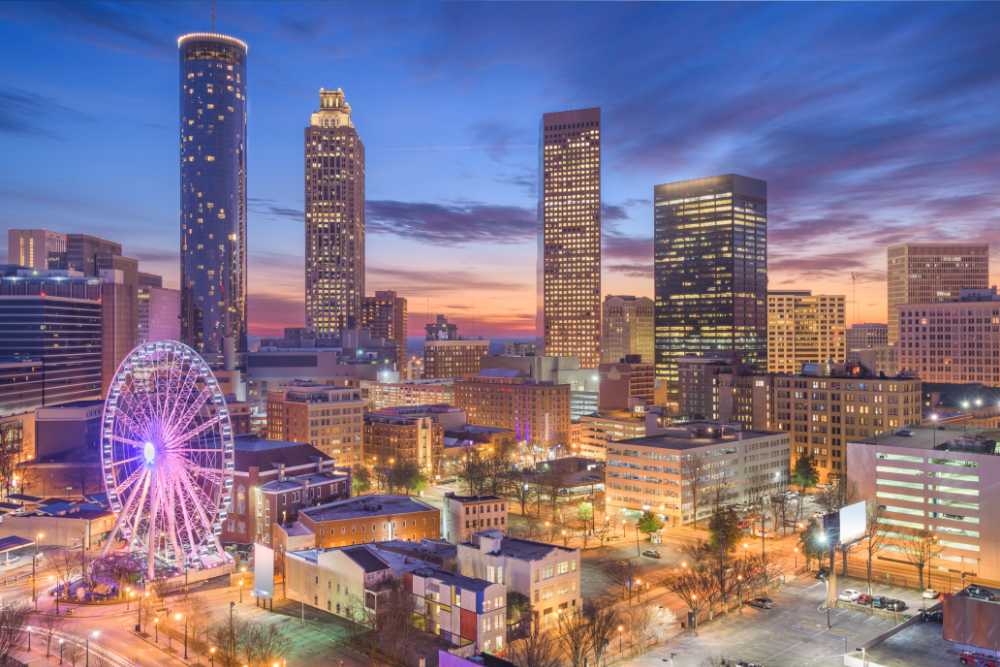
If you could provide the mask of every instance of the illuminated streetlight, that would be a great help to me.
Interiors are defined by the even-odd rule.
[[[89,648],[90,640],[92,639],[96,641],[101,634],[99,630],[93,630],[85,639],[85,667],[89,667]]]

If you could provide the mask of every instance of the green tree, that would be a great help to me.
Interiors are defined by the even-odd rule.
[[[389,470],[387,475],[389,487],[393,489],[403,490],[407,494],[421,491],[427,486],[427,479],[415,462],[411,461],[396,461]]]
[[[725,507],[714,512],[709,521],[709,545],[714,552],[730,552],[735,546],[740,538],[739,515],[730,507]]]
[[[804,454],[797,458],[792,475],[792,482],[800,487],[800,492],[804,494],[806,490],[815,486],[819,480],[819,474],[814,460],[810,454]]]
[[[368,468],[361,464],[357,464],[353,467],[351,480],[352,490],[355,495],[363,494],[372,489],[372,479],[371,474]]]
[[[809,525],[799,536],[799,549],[803,553],[806,563],[806,568],[809,569],[810,562],[814,559],[821,563],[828,550],[825,540],[825,534],[821,526],[814,522]]]
[[[662,529],[664,524],[657,516],[650,511],[645,511],[637,522],[638,528],[640,531],[649,535]]]

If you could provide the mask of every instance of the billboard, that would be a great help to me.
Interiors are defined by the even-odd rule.
[[[263,598],[274,598],[274,553],[273,549],[258,543],[254,543],[254,593],[256,597]]]
[[[865,500],[842,507],[839,511],[839,543],[842,545],[849,545],[863,538],[867,532],[867,508]]]

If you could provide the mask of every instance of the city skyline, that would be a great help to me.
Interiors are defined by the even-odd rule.
[[[249,332],[261,336],[303,323],[302,118],[314,110],[318,89],[343,87],[358,110],[354,119],[368,146],[368,290],[393,289],[410,301],[412,333],[434,312],[446,312],[468,335],[534,335],[535,329],[537,122],[542,113],[591,106],[602,108],[604,260],[603,294],[652,295],[652,185],[720,173],[743,173],[768,181],[769,287],[847,295],[847,322],[885,321],[885,251],[888,244],[911,241],[997,242],[997,198],[989,183],[1000,153],[992,110],[1000,95],[988,65],[1000,56],[990,37],[990,11],[975,5],[802,7],[646,6],[574,6],[575,22],[554,39],[543,27],[570,9],[556,6],[446,6],[422,13],[416,4],[373,13],[346,6],[336,23],[322,17],[317,5],[264,6],[222,2],[217,29],[249,42]],[[147,272],[162,273],[168,287],[178,287],[176,37],[208,27],[208,8],[201,5],[36,6],[13,3],[0,8],[3,53],[39,53],[9,73],[0,93],[0,141],[22,159],[2,169],[9,227],[88,233],[119,241]],[[613,27],[605,54],[589,56],[584,47],[586,34]],[[719,23],[728,49],[714,50],[695,41],[697,33]],[[640,57],[669,20],[674,41],[660,48],[660,59]],[[852,304],[851,271],[858,275],[858,305]],[[467,36],[485,21],[492,27],[488,35]],[[81,66],[104,72],[101,77],[79,77]],[[737,81],[728,70],[738,61],[746,69]],[[573,56],[549,62],[559,50]],[[768,57],[752,58],[766,44]]]

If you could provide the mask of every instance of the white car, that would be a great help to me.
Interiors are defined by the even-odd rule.
[[[922,598],[927,599],[936,599],[941,595],[938,591],[931,589],[927,589],[922,592]]]
[[[838,599],[843,601],[854,602],[860,597],[861,593],[854,589],[845,589],[838,594]]]

